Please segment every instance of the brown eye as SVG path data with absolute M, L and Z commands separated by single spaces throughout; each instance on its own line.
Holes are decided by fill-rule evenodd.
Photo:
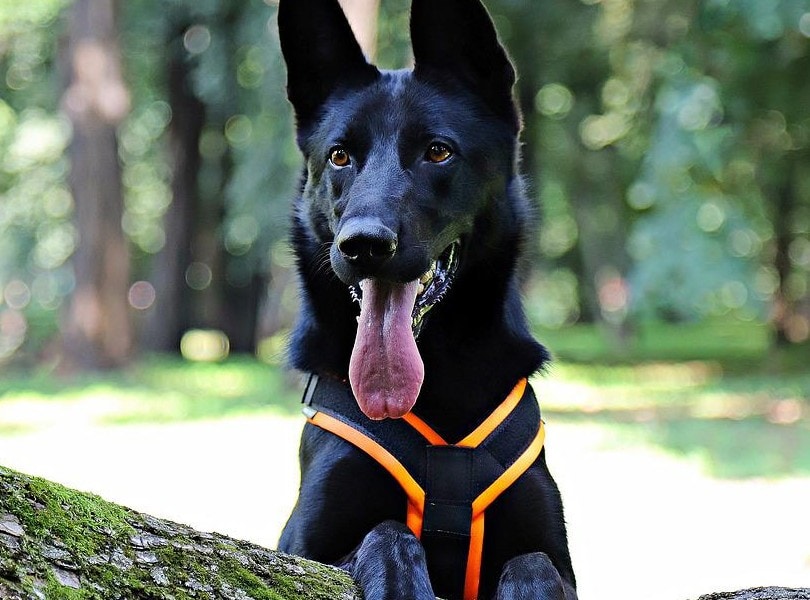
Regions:
M 331 149 L 329 159 L 333 166 L 340 168 L 348 166 L 351 161 L 348 151 L 343 146 L 336 146 Z
M 442 163 L 448 160 L 452 156 L 453 152 L 446 144 L 439 142 L 432 142 L 429 146 L 426 152 L 425 158 L 432 163 Z

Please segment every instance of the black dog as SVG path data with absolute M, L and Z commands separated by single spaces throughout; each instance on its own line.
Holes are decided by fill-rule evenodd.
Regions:
M 288 93 L 297 117 L 298 143 L 307 163 L 301 193 L 295 204 L 292 237 L 301 282 L 302 310 L 291 344 L 293 366 L 312 374 L 305 398 L 310 422 L 305 427 L 301 449 L 302 482 L 298 502 L 281 536 L 280 550 L 348 568 L 369 600 L 491 598 L 576 599 L 560 494 L 546 466 L 539 408 L 526 378 L 543 366 L 548 354 L 529 334 L 520 301 L 516 267 L 532 218 L 518 172 L 520 115 L 513 98 L 515 72 L 480 0 L 412 0 L 411 34 L 415 65 L 412 71 L 381 71 L 367 63 L 336 0 L 281 0 L 278 16 L 282 49 L 288 68 Z

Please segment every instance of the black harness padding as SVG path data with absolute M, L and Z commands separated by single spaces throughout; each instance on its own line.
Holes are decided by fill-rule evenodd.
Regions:
M 422 473 L 424 468 L 423 451 L 425 440 L 421 434 L 399 419 L 372 420 L 361 411 L 349 385 L 333 378 L 314 375 L 309 376 L 302 401 L 306 407 L 328 414 L 370 438 L 391 452 L 415 478 Z
M 535 439 L 541 426 L 540 409 L 531 386 L 527 384 L 518 404 L 476 448 L 451 445 L 431 445 L 421 433 L 403 419 L 371 420 L 362 413 L 348 384 L 334 379 L 310 375 L 304 395 L 305 412 L 310 418 L 319 411 L 345 424 L 380 445 L 398 460 L 425 491 L 425 499 L 420 539 L 426 553 L 428 569 L 437 596 L 452 598 L 464 598 L 465 583 L 473 517 L 473 502 L 499 478 L 523 454 Z

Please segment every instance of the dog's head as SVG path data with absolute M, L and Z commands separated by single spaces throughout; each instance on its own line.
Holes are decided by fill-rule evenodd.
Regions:
M 411 15 L 411 35 L 415 67 L 409 71 L 382 71 L 367 62 L 336 0 L 281 0 L 278 15 L 281 45 L 288 68 L 288 95 L 296 114 L 299 144 L 306 161 L 306 176 L 295 218 L 321 252 L 327 252 L 331 270 L 361 306 L 348 375 L 361 408 L 370 418 L 399 417 L 408 412 L 416 400 L 425 372 L 416 341 L 432 307 L 451 292 L 451 283 L 482 267 L 484 249 L 497 246 L 505 228 L 520 226 L 515 207 L 506 200 L 516 182 L 517 140 L 521 120 L 512 95 L 516 74 L 480 0 L 413 0 Z

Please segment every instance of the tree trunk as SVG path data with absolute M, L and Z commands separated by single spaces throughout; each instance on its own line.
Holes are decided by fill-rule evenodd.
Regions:
M 624 311 L 620 310 L 613 314 L 608 313 L 601 299 L 600 288 L 605 277 L 624 277 L 629 263 L 626 247 L 628 219 L 624 215 L 624 191 L 616 175 L 620 167 L 616 149 L 606 148 L 601 150 L 589 152 L 582 164 L 582 172 L 576 180 L 570 195 L 574 216 L 579 229 L 578 243 L 580 266 L 580 304 L 583 320 L 590 320 L 603 323 L 610 327 L 618 343 L 625 343 Z
M 45 600 L 78 599 L 86 600 L 199 598 L 223 600 L 361 600 L 352 579 L 338 569 L 275 552 L 218 534 L 195 531 L 189 527 L 135 512 L 107 502 L 95 496 L 66 489 L 59 485 L 16 473 L 0 467 L 0 600 Z
M 379 10 L 379 0 L 339 0 L 339 2 L 365 55 L 369 60 L 373 60 L 376 54 L 377 38 L 377 21 Z
M 129 358 L 132 344 L 127 295 L 129 283 L 129 260 L 127 244 L 122 228 L 123 197 L 116 128 L 129 111 L 129 95 L 122 79 L 117 41 L 113 0 L 76 0 L 71 9 L 68 54 L 70 81 L 63 98 L 63 107 L 72 122 L 73 136 L 70 150 L 71 166 L 70 182 L 75 203 L 79 243 L 73 259 L 76 284 L 66 316 L 64 331 L 65 367 L 87 369 L 111 368 L 123 365 Z
M 208 326 L 222 330 L 228 338 L 230 351 L 234 353 L 255 354 L 257 346 L 257 323 L 261 293 L 265 285 L 265 275 L 248 266 L 245 270 L 238 268 L 238 258 L 230 254 L 225 245 L 222 225 L 230 210 L 226 200 L 229 184 L 232 180 L 236 159 L 233 148 L 229 146 L 220 161 L 222 187 L 219 200 L 211 209 L 209 220 L 200 222 L 199 245 L 200 249 L 209 248 L 209 263 L 214 274 L 214 280 L 202 299 L 206 316 L 210 315 L 212 320 Z M 239 53 L 239 42 L 236 34 L 243 9 L 238 2 L 231 2 L 220 16 L 226 33 L 226 53 L 231 66 L 227 69 L 229 80 L 227 84 L 235 90 L 239 87 L 235 77 L 237 70 L 236 58 Z M 226 119 L 221 126 L 224 131 L 227 127 L 227 120 L 241 111 L 238 97 L 232 94 L 221 108 Z
M 258 320 L 262 293 L 266 285 L 266 278 L 263 274 L 255 273 L 246 284 L 239 286 L 226 279 L 222 283 L 222 290 L 223 300 L 220 304 L 220 314 L 217 322 L 229 339 L 230 349 L 233 353 L 255 354 L 257 347 Z
M 774 295 L 774 306 L 771 320 L 776 346 L 781 347 L 787 346 L 790 342 L 790 337 L 788 332 L 790 320 L 794 313 L 795 308 L 789 294 L 788 287 L 789 278 L 792 271 L 792 262 L 789 255 L 789 249 L 793 239 L 792 228 L 794 221 L 793 209 L 795 205 L 793 183 L 788 171 L 787 177 L 774 195 L 774 207 L 772 220 L 775 240 L 775 253 L 773 261 L 773 265 L 777 275 L 777 288 Z
M 270 550 L 216 533 L 204 533 L 183 525 L 149 516 L 108 502 L 93 495 L 67 489 L 60 485 L 18 473 L 0 466 L 0 600 L 53 600 L 70 599 L 95 600 L 125 599 L 154 600 L 196 598 L 223 600 L 361 600 L 360 592 L 347 574 L 335 568 Z M 810 600 L 810 590 L 769 587 L 702 596 L 699 600 Z
M 169 144 L 172 163 L 172 201 L 165 216 L 166 243 L 153 264 L 152 279 L 156 292 L 155 303 L 150 310 L 142 345 L 146 350 L 179 353 L 181 336 L 191 325 L 190 305 L 192 292 L 186 283 L 186 271 L 192 261 L 192 236 L 195 222 L 194 217 L 199 210 L 198 177 L 201 161 L 199 146 L 205 118 L 205 106 L 193 92 L 190 68 L 182 43 L 183 33 L 187 28 L 185 24 L 172 30 L 166 43 L 171 51 L 167 67 L 167 82 L 169 102 L 172 110 L 172 120 L 169 132 Z
M 733 592 L 712 593 L 700 597 L 699 600 L 810 600 L 810 588 L 804 588 L 796 589 L 777 587 L 761 587 Z

